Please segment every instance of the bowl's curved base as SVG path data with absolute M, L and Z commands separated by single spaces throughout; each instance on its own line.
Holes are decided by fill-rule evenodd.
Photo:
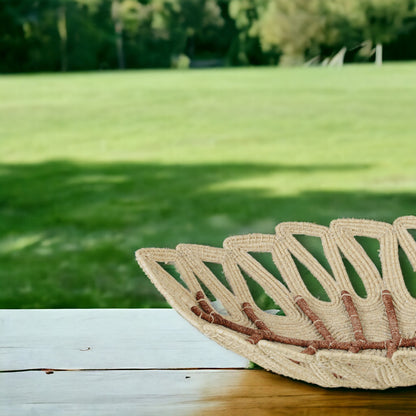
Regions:
M 416 385 L 416 350 L 412 348 L 399 349 L 390 360 L 382 352 L 369 350 L 357 353 L 329 350 L 322 350 L 313 355 L 306 355 L 298 348 L 262 340 L 258 344 L 259 351 L 257 353 L 269 370 L 279 374 L 325 387 L 335 388 L 340 387 L 368 389 L 383 389 Z

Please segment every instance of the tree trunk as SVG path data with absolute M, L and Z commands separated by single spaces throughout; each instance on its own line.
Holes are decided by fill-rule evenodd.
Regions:
M 123 29 L 122 24 L 120 21 L 116 21 L 115 23 L 116 43 L 118 66 L 120 70 L 125 69 L 124 44 L 123 46 Z
M 118 67 L 120 70 L 125 69 L 125 58 L 124 54 L 123 33 L 123 22 L 121 14 L 121 7 L 120 0 L 113 0 L 111 9 L 113 22 L 114 22 L 114 26 L 116 38 L 116 49 L 117 53 Z
M 68 67 L 67 52 L 67 27 L 66 10 L 66 6 L 67 5 L 63 4 L 57 8 L 57 26 L 60 39 L 60 47 L 61 69 L 62 71 L 66 72 Z
M 302 53 L 298 53 L 294 52 L 286 53 L 284 52 L 280 58 L 279 63 L 280 66 L 290 67 L 295 66 L 300 66 L 304 64 L 304 56 Z
M 377 43 L 376 45 L 375 52 L 375 63 L 377 66 L 381 66 L 382 65 L 382 61 L 383 57 L 382 58 L 383 52 L 383 48 L 381 43 Z

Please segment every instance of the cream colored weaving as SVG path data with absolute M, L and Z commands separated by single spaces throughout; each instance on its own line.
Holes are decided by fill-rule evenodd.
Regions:
M 309 223 L 295 222 L 282 223 L 277 226 L 275 235 L 252 234 L 227 238 L 224 242 L 224 248 L 187 244 L 178 245 L 176 249 L 147 248 L 136 251 L 136 258 L 147 275 L 175 310 L 203 333 L 221 345 L 276 373 L 327 387 L 342 387 L 378 389 L 416 384 L 416 299 L 412 297 L 406 287 L 399 261 L 399 245 L 404 252 L 412 266 L 416 271 L 416 244 L 408 229 L 416 229 L 416 216 L 399 217 L 393 225 L 369 220 L 341 219 L 332 221 L 329 227 Z M 253 279 L 284 312 L 283 317 L 258 308 L 246 280 Z M 319 237 L 332 273 L 328 272 L 295 237 L 301 235 Z M 308 290 L 294 259 L 305 266 L 321 284 L 330 301 L 320 300 Z M 380 250 L 381 273 L 357 240 L 357 235 L 379 240 Z M 348 260 L 362 280 L 367 297 L 359 296 L 355 291 L 344 264 L 343 258 Z M 283 281 L 279 280 L 250 254 L 257 252 L 270 253 Z M 205 263 L 217 263 L 222 266 L 227 283 L 223 284 Z M 176 279 L 162 267 L 163 263 L 174 264 L 181 278 Z M 209 301 L 205 288 L 220 302 Z

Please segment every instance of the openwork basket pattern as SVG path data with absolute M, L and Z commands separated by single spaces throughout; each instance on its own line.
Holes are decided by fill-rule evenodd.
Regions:
M 399 260 L 399 246 L 403 251 L 416 271 L 416 242 L 408 230 L 416 228 L 416 216 L 405 216 L 397 219 L 393 224 L 369 220 L 339 219 L 332 221 L 329 227 L 310 223 L 296 222 L 281 223 L 276 228 L 276 235 L 252 234 L 227 238 L 221 248 L 181 243 L 174 249 L 147 248 L 136 251 L 136 258 L 144 271 L 174 309 L 203 333 L 221 345 L 276 373 L 322 386 L 379 389 L 416 384 L 416 299 L 411 296 L 405 284 Z M 272 314 L 258 307 L 247 283 L 248 279 L 253 279 L 284 312 L 284 316 Z M 330 267 L 326 269 L 296 237 L 302 235 L 320 238 L 325 256 Z M 304 282 L 296 262 L 303 264 L 319 282 L 330 299 L 323 300 L 313 295 Z M 379 240 L 381 273 L 356 238 L 360 236 Z M 365 297 L 357 295 L 342 259 L 347 259 L 362 280 L 366 293 Z M 259 262 L 252 253 L 270 253 L 282 280 L 278 279 Z M 222 267 L 227 282 L 222 282 L 205 263 L 219 263 Z M 165 263 L 174 264 L 181 278 L 175 278 L 161 266 Z M 209 300 L 207 289 L 219 302 Z

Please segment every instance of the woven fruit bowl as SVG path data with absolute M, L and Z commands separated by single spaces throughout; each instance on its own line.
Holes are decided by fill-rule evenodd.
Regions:
M 399 217 L 393 224 L 369 220 L 341 219 L 332 221 L 329 227 L 310 223 L 294 222 L 281 223 L 276 228 L 276 234 L 253 234 L 228 237 L 221 248 L 181 243 L 175 249 L 145 248 L 136 251 L 136 258 L 143 270 L 174 309 L 204 334 L 223 346 L 276 373 L 322 386 L 374 389 L 416 385 L 416 302 L 407 289 L 399 259 L 399 246 L 415 271 L 416 269 L 416 243 L 409 231 L 416 228 L 416 216 Z M 299 236 L 319 237 L 328 266 L 324 267 L 299 240 Z M 358 241 L 357 236 L 378 240 L 381 271 Z M 278 305 L 280 312 L 260 309 L 253 293 L 253 283 Z M 302 275 L 299 264 L 313 276 L 327 295 L 325 300 L 315 295 Z M 273 273 L 256 259 L 255 253 L 270 253 L 277 272 Z M 358 294 L 345 262 L 350 263 L 361 280 L 366 294 Z M 221 279 L 207 265 L 214 263 L 221 265 L 225 278 Z M 175 265 L 179 278 L 166 270 L 165 264 Z

